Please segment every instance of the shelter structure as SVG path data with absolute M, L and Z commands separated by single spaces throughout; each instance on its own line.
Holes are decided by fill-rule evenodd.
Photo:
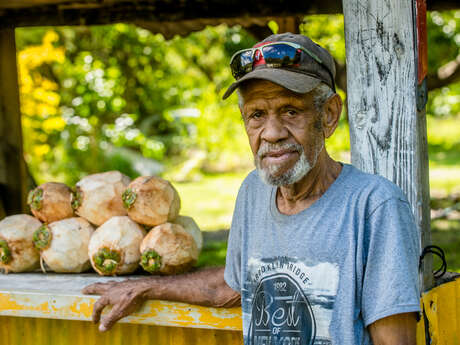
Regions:
M 266 36 L 266 23 L 272 19 L 279 23 L 280 31 L 296 32 L 303 15 L 323 13 L 344 13 L 347 57 L 346 82 L 338 80 L 347 90 L 350 128 L 352 163 L 365 171 L 381 174 L 398 184 L 408 196 L 421 234 L 423 248 L 430 243 L 428 167 L 425 108 L 429 78 L 427 70 L 426 11 L 460 8 L 458 0 L 343 0 L 343 2 L 331 0 L 298 1 L 290 0 L 270 0 L 250 2 L 239 0 L 198 0 L 182 1 L 160 0 L 0 0 L 0 190 L 4 203 L 0 213 L 12 213 L 26 210 L 27 170 L 23 159 L 14 27 L 60 25 L 94 25 L 121 22 L 133 23 L 154 32 L 160 32 L 167 38 L 200 30 L 206 26 L 219 24 L 240 25 L 258 37 Z M 433 311 L 434 295 L 442 301 L 438 294 L 432 293 L 421 301 L 427 315 L 419 328 L 419 344 L 429 341 L 436 344 L 442 334 L 436 327 L 439 314 Z M 428 291 L 433 285 L 432 267 L 429 259 L 423 261 L 423 290 Z M 454 317 L 448 332 L 460 335 L 460 305 L 453 312 Z M 460 73 L 459 68 L 453 71 L 454 77 Z M 453 340 L 444 344 L 455 344 Z M 453 288 L 460 290 L 458 284 Z

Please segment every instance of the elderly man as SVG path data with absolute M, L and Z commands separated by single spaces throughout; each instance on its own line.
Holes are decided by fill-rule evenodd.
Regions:
M 103 294 L 94 307 L 93 319 L 98 323 L 103 307 L 113 304 L 113 310 L 101 321 L 100 330 L 107 330 L 119 319 L 134 311 L 147 299 L 165 299 L 209 306 L 225 307 L 242 305 L 244 344 L 350 344 L 415 344 L 416 314 L 419 310 L 418 272 L 419 242 L 409 204 L 400 189 L 384 178 L 363 173 L 351 166 L 334 161 L 324 147 L 325 139 L 332 135 L 338 123 L 342 107 L 341 98 L 335 93 L 334 78 L 335 70 L 333 60 L 329 53 L 305 36 L 288 34 L 270 36 L 252 48 L 238 52 L 232 57 L 231 68 L 236 81 L 225 93 L 225 98 L 238 89 L 241 112 L 257 169 L 248 175 L 239 190 L 230 233 L 226 267 L 200 271 L 180 276 L 147 278 L 142 280 L 93 285 L 86 288 L 85 293 Z

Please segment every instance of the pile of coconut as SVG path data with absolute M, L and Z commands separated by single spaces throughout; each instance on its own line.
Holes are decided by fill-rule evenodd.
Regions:
M 73 190 L 63 183 L 50 182 L 40 185 L 29 193 L 28 202 L 33 216 L 24 214 L 9 216 L 0 221 L 0 270 L 4 272 L 30 272 L 40 268 L 44 272 L 77 273 L 84 272 L 92 268 L 101 275 L 119 275 L 133 273 L 141 267 L 147 272 L 154 274 L 176 274 L 185 272 L 191 269 L 197 261 L 203 242 L 201 231 L 192 218 L 179 215 L 180 207 L 180 197 L 171 183 L 158 177 L 150 176 L 139 177 L 131 182 L 130 178 L 117 171 L 112 171 L 87 176 L 78 182 Z

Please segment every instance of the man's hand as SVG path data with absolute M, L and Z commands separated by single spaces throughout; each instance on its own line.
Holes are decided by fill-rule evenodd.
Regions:
M 128 280 L 124 282 L 95 283 L 83 289 L 83 294 L 92 294 L 101 295 L 98 301 L 94 304 L 92 316 L 93 323 L 98 323 L 100 320 L 99 330 L 102 332 L 109 330 L 117 321 L 124 317 L 129 315 L 138 310 L 146 299 L 147 299 L 145 295 L 146 291 L 144 284 L 140 284 L 134 280 Z M 101 315 L 104 308 L 109 305 L 113 306 L 111 311 L 101 319 Z
M 378 320 L 370 325 L 368 328 L 372 341 L 374 345 L 416 345 L 416 317 L 415 313 L 403 313 L 394 315 Z
M 160 299 L 187 303 L 211 307 L 233 307 L 241 305 L 241 298 L 239 293 L 233 290 L 224 281 L 224 267 L 220 268 L 210 268 L 195 272 L 176 276 L 154 276 L 143 279 L 129 280 L 122 282 L 100 283 L 93 284 L 82 290 L 83 294 L 96 294 L 102 296 L 94 305 L 92 318 L 95 323 L 100 322 L 99 331 L 107 331 L 120 319 L 138 310 L 144 301 L 151 299 Z M 104 308 L 111 305 L 113 309 L 101 319 L 101 314 Z

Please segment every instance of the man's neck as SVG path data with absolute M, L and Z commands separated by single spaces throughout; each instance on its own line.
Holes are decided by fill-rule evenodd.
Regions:
M 279 187 L 277 191 L 276 203 L 280 212 L 287 215 L 292 215 L 298 213 L 312 205 L 317 200 L 321 197 L 337 178 L 341 172 L 342 166 L 341 164 L 335 161 L 327 154 L 326 150 L 323 150 L 318 159 L 317 163 L 308 174 L 299 181 L 291 185 Z

